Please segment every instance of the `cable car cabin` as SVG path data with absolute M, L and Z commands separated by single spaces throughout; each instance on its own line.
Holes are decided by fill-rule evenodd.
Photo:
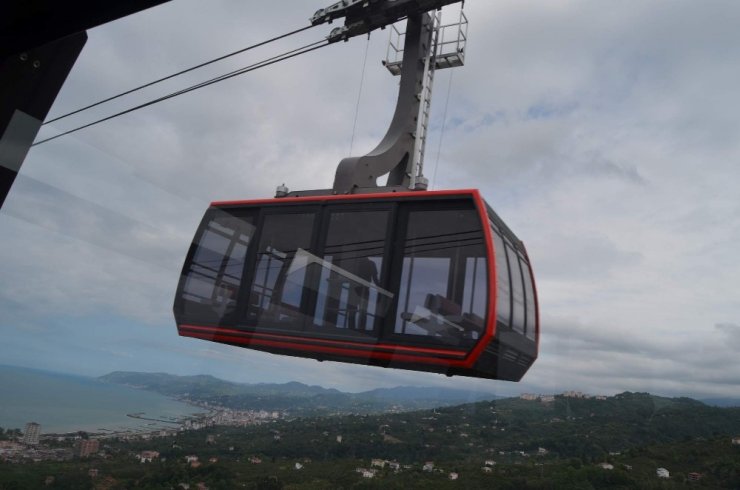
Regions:
M 214 203 L 207 211 L 188 254 L 177 291 L 174 311 L 180 335 L 285 355 L 475 377 L 519 381 L 537 357 L 539 334 L 537 299 L 532 270 L 524 246 L 479 195 L 477 190 L 442 191 L 320 196 Z

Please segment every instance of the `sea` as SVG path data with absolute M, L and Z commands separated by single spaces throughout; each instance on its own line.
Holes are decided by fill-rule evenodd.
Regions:
M 145 431 L 177 427 L 177 421 L 199 413 L 204 413 L 203 409 L 155 393 L 124 386 L 102 382 L 94 378 L 9 366 L 0 366 L 0 427 L 7 429 L 17 428 L 23 430 L 28 422 L 40 423 L 41 434 L 83 431 L 101 433 Z M 143 418 L 132 418 L 128 414 L 134 414 Z

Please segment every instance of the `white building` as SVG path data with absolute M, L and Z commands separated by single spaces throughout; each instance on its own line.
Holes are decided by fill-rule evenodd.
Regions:
M 154 459 L 158 459 L 159 457 L 159 452 L 155 451 L 142 451 L 141 453 L 137 455 L 137 457 L 140 461 L 142 463 L 151 463 Z
M 426 462 L 423 466 L 422 470 L 425 471 L 430 472 L 434 470 L 434 463 L 432 462 Z
M 666 479 L 670 477 L 669 471 L 667 469 L 663 468 L 657 468 L 656 473 L 656 475 L 660 478 L 666 478 Z
M 449 477 L 450 480 L 456 480 L 459 478 L 459 474 L 455 472 L 451 472 L 448 477 Z
M 34 422 L 26 423 L 23 439 L 23 444 L 30 445 L 38 445 L 40 436 L 40 425 Z
M 606 470 L 613 470 L 614 468 L 615 467 L 611 464 L 606 462 L 603 462 L 598 465 L 598 466 Z
M 570 390 L 572 391 L 566 391 L 561 395 L 568 398 L 588 398 L 589 396 L 579 391 L 574 391 Z
M 740 437 L 737 437 L 732 439 L 732 444 L 735 445 L 740 445 Z

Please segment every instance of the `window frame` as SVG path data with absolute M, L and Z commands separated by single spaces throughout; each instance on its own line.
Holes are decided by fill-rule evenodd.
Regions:
M 489 301 L 492 284 L 489 272 L 491 255 L 486 242 L 484 226 L 478 203 L 472 195 L 453 195 L 446 199 L 434 199 L 435 208 L 430 207 L 430 202 L 421 199 L 399 200 L 397 225 L 393 239 L 393 266 L 389 280 L 389 290 L 398 292 L 397 297 L 387 315 L 381 338 L 385 341 L 402 346 L 417 346 L 472 350 L 485 338 L 492 307 Z M 483 256 L 486 260 L 486 302 L 485 315 L 483 319 L 483 327 L 478 338 L 455 345 L 428 335 L 419 335 L 399 333 L 395 333 L 395 326 L 401 295 L 401 283 L 403 272 L 404 251 L 411 213 L 417 210 L 425 211 L 436 210 L 444 211 L 451 210 L 464 210 L 473 212 L 479 225 L 480 238 L 484 252 Z M 464 284 L 464 279 L 461 283 L 461 296 Z
M 379 271 L 380 287 L 388 289 L 388 281 L 391 268 L 392 254 L 397 212 L 397 202 L 392 201 L 380 202 L 361 203 L 351 202 L 337 202 L 327 203 L 322 206 L 317 239 L 316 255 L 324 259 L 332 213 L 343 213 L 377 211 L 387 211 L 386 231 L 383 248 L 383 264 Z M 331 339 L 349 339 L 377 343 L 381 338 L 385 320 L 380 322 L 376 319 L 372 330 L 356 330 L 319 326 L 314 323 L 318 301 L 318 283 L 321 275 L 309 274 L 311 276 L 309 292 L 310 296 L 310 315 L 307 314 L 304 323 L 304 332 L 309 333 L 316 337 Z M 386 309 L 386 319 L 396 300 L 395 297 Z
M 295 214 L 313 214 L 312 232 L 309 241 L 309 250 L 316 250 L 318 224 L 320 224 L 321 214 L 321 207 L 319 203 L 311 203 L 288 205 L 276 203 L 276 205 L 262 205 L 256 206 L 258 213 L 258 218 L 256 226 L 256 232 L 252 240 L 258 245 L 248 250 L 240 290 L 235 327 L 242 330 L 253 331 L 262 331 L 278 333 L 293 332 L 303 332 L 305 328 L 305 321 L 301 321 L 299 325 L 294 325 L 289 328 L 281 326 L 270 326 L 258 325 L 258 319 L 250 319 L 249 314 L 251 309 L 250 300 L 253 283 L 255 279 L 259 245 L 263 237 L 265 219 L 269 216 Z M 306 289 L 302 292 L 299 309 L 303 310 L 306 299 Z
M 198 227 L 190 246 L 184 262 L 176 292 L 176 300 L 173 308 L 178 317 L 187 317 L 188 321 L 200 323 L 207 325 L 215 325 L 222 326 L 226 324 L 234 324 L 239 317 L 239 312 L 241 305 L 241 291 L 244 286 L 246 267 L 249 262 L 249 257 L 254 247 L 252 246 L 258 233 L 257 224 L 259 217 L 259 209 L 249 207 L 230 209 L 211 207 L 206 212 Z M 254 227 L 255 232 L 249 239 L 242 269 L 239 285 L 236 289 L 235 308 L 227 315 L 223 315 L 217 320 L 210 318 L 206 319 L 204 314 L 198 313 L 186 314 L 186 302 L 195 303 L 185 298 L 185 288 L 194 263 L 195 256 L 199 249 L 204 235 L 209 231 L 209 227 L 223 213 L 233 218 L 242 219 L 249 217 L 253 220 L 247 223 Z M 223 276 L 231 258 L 231 254 L 237 242 L 235 234 L 232 238 L 225 237 L 229 242 L 218 266 L 212 269 L 217 272 L 214 281 Z

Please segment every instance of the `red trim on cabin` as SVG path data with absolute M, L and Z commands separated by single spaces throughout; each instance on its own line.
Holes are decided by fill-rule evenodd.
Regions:
M 197 330 L 207 332 L 222 333 L 244 337 L 255 338 L 263 337 L 267 339 L 273 339 L 293 341 L 298 342 L 321 343 L 337 345 L 347 345 L 363 349 L 383 349 L 397 351 L 402 351 L 411 353 L 434 354 L 449 356 L 453 356 L 461 358 L 466 356 L 467 351 L 421 347 L 411 347 L 394 344 L 382 344 L 355 342 L 348 340 L 336 340 L 290 335 L 262 333 L 262 332 L 245 331 L 219 327 L 212 327 L 192 325 L 179 325 L 179 329 Z
M 458 360 L 400 354 L 393 352 L 361 351 L 327 346 L 310 346 L 309 350 L 305 344 L 300 344 L 255 338 L 246 336 L 235 336 L 215 334 L 181 333 L 181 335 L 199 339 L 246 346 L 256 345 L 305 353 L 305 352 L 320 353 L 359 358 L 368 358 L 388 360 L 412 363 L 419 363 L 453 367 L 465 367 L 465 363 Z
M 486 207 L 485 202 L 478 190 L 472 190 L 472 194 L 479 216 L 487 250 L 486 258 L 488 265 L 488 301 L 487 322 L 484 334 L 469 354 L 466 363 L 466 368 L 472 368 L 474 364 L 478 359 L 483 351 L 489 344 L 492 340 L 495 334 L 496 322 L 496 285 L 495 252 L 493 246 L 492 232 Z
M 218 201 L 211 202 L 211 206 L 222 207 L 236 205 L 257 205 L 272 204 L 335 201 L 349 200 L 354 201 L 362 199 L 365 200 L 396 198 L 418 198 L 422 199 L 426 196 L 476 196 L 479 192 L 475 189 L 463 189 L 459 190 L 423 191 L 393 192 L 358 194 L 327 195 L 275 198 L 248 200 Z

